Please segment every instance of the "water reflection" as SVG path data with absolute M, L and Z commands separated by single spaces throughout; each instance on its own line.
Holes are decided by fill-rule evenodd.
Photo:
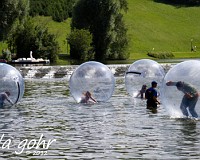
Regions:
M 186 120 L 180 119 L 170 119 L 162 105 L 159 109 L 157 113 L 153 113 L 146 109 L 146 101 L 138 98 L 136 99 L 130 97 L 126 94 L 123 77 L 116 78 L 116 87 L 115 92 L 111 99 L 105 103 L 99 103 L 92 105 L 77 104 L 70 94 L 68 84 L 65 80 L 55 79 L 26 79 L 26 88 L 24 97 L 18 105 L 11 108 L 0 110 L 0 135 L 5 134 L 1 144 L 8 139 L 13 140 L 9 149 L 2 149 L 0 145 L 0 152 L 2 159 L 92 159 L 182 159 L 198 159 L 200 151 L 200 128 L 199 121 Z M 15 151 L 18 150 L 18 144 L 25 139 L 29 140 L 34 139 L 38 140 L 43 133 L 43 140 L 56 139 L 56 142 L 51 144 L 46 155 L 32 155 L 36 149 L 31 149 L 32 154 L 26 154 L 27 146 L 23 153 L 16 155 Z
M 190 146 L 193 150 L 196 146 L 197 147 L 199 146 L 195 144 L 198 144 L 199 140 L 198 137 L 199 139 L 198 135 L 199 133 L 197 131 L 197 123 L 196 121 L 186 120 L 182 120 L 180 125 L 181 125 L 180 131 L 181 131 L 180 135 L 181 134 L 183 135 L 179 141 L 177 142 L 181 145 L 179 146 L 186 146 L 184 145 Z

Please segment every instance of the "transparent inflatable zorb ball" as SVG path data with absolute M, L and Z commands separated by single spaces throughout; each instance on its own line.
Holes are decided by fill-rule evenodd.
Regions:
M 8 105 L 15 104 L 20 101 L 23 96 L 24 92 L 24 81 L 22 76 L 18 70 L 10 65 L 4 63 L 0 63 L 0 107 L 5 106 L 3 105 Z
M 109 68 L 105 65 L 101 63 L 93 61 L 89 61 L 80 65 L 73 73 L 70 78 L 69 84 L 70 90 L 71 93 L 75 100 L 79 103 L 84 95 L 87 93 L 85 92 L 90 92 L 93 98 L 98 102 L 102 101 L 104 102 L 108 100 L 112 95 L 114 91 L 115 83 L 114 75 L 112 73 Z
M 198 99 L 198 95 L 200 92 L 200 61 L 196 60 L 190 60 L 188 61 L 182 62 L 176 65 L 169 70 L 164 78 L 161 92 L 162 94 L 162 103 L 168 112 L 170 116 L 176 118 L 180 118 L 188 116 L 196 117 L 195 110 L 198 115 L 200 115 L 200 102 Z
M 129 95 L 135 97 L 140 96 L 139 93 L 142 88 L 143 85 L 146 85 L 146 88 L 151 87 L 151 83 L 152 81 L 156 81 L 157 83 L 157 87 L 158 93 L 160 93 L 159 90 L 163 80 L 165 73 L 163 68 L 160 64 L 155 61 L 147 59 L 143 59 L 136 61 L 131 65 L 126 73 L 125 78 L 125 83 L 126 89 Z

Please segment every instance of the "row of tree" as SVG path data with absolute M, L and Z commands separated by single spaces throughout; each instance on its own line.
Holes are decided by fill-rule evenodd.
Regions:
M 52 62 L 56 62 L 58 57 L 56 56 L 59 52 L 59 45 L 57 41 L 56 40 L 56 36 L 52 34 L 49 33 L 48 28 L 42 25 L 34 23 L 32 18 L 28 17 L 24 23 L 23 25 L 17 25 L 9 35 L 7 39 L 7 41 L 8 45 L 12 52 L 12 53 L 16 51 L 18 59 L 20 57 L 29 57 L 30 55 L 30 51 L 32 51 L 35 58 L 41 58 L 48 59 Z
M 88 58 L 93 58 L 100 61 L 107 59 L 127 59 L 129 56 L 127 49 L 128 43 L 127 33 L 127 29 L 123 20 L 123 10 L 125 13 L 128 9 L 128 5 L 126 0 L 79 0 L 76 4 L 73 11 L 71 29 L 72 27 L 72 31 L 68 38 L 68 42 L 70 45 L 70 56 L 73 58 L 80 58 L 84 60 Z
M 23 24 L 25 20 L 25 17 L 27 17 L 29 13 L 29 1 L 27 0 L 1 0 L 0 3 L 0 15 L 1 13 L 0 20 L 0 40 L 2 40 L 6 39 L 9 32 L 10 32 L 14 25 L 21 24 Z
M 29 17 L 30 5 L 29 0 L 1 0 L 0 3 L 0 10 L 1 14 L 0 19 L 0 40 L 2 41 L 6 41 L 8 44 L 8 46 L 12 53 L 16 53 L 16 58 L 26 57 L 30 57 L 29 56 L 30 51 L 33 51 L 33 54 L 35 58 L 47 58 L 51 60 L 51 62 L 56 62 L 57 58 L 57 54 L 59 53 L 59 46 L 57 41 L 55 35 L 49 33 L 48 29 L 46 26 L 42 26 L 34 23 L 31 17 Z
M 31 0 L 31 6 L 30 13 L 33 17 L 38 14 L 41 15 L 51 15 L 55 21 L 62 21 L 72 15 L 72 24 L 71 26 L 72 30 L 71 34 L 67 38 L 68 42 L 70 46 L 70 54 L 71 58 L 86 60 L 93 59 L 97 60 L 112 59 L 127 59 L 129 56 L 127 49 L 128 42 L 127 35 L 127 30 L 124 23 L 123 18 L 122 10 L 126 12 L 128 8 L 127 7 L 127 1 L 125 0 L 68 0 L 48 0 L 44 1 L 36 0 Z M 75 3 L 77 2 L 73 9 L 72 7 Z
M 30 8 L 29 0 L 1 0 L 0 5 L 1 16 L 0 19 L 0 26 L 1 40 L 7 40 L 9 48 L 13 52 L 17 52 L 17 58 L 22 57 L 28 57 L 31 49 L 35 57 L 49 58 L 51 61 L 55 62 L 57 58 L 57 54 L 59 51 L 59 47 L 55 36 L 49 33 L 47 27 L 35 24 L 28 15 L 47 14 L 59 11 L 58 8 L 62 8 L 63 11 L 69 12 L 68 8 L 72 7 L 72 4 L 77 1 L 76 5 L 73 7 L 71 29 L 72 27 L 72 32 L 67 37 L 68 42 L 70 45 L 70 57 L 83 60 L 89 60 L 93 59 L 101 61 L 107 59 L 126 59 L 129 55 L 127 51 L 128 40 L 127 37 L 127 31 L 123 19 L 123 15 L 128 9 L 126 0 L 55 0 L 40 1 L 38 0 L 30 0 L 31 4 L 31 13 Z M 45 10 L 50 12 L 44 13 L 40 13 L 42 10 L 33 10 L 33 4 L 44 7 L 43 5 L 47 5 Z M 62 16 L 66 18 L 68 16 Z
M 155 1 L 167 3 L 172 4 L 178 5 L 182 5 L 193 6 L 200 5 L 200 0 L 155 0 Z
M 57 53 L 59 53 L 59 47 L 55 35 L 50 34 L 47 27 L 36 24 L 34 24 L 29 15 L 35 16 L 36 15 L 50 15 L 57 21 L 62 21 L 72 15 L 71 29 L 71 33 L 67 36 L 67 40 L 70 46 L 70 54 L 71 58 L 86 60 L 94 59 L 99 61 L 107 59 L 126 59 L 129 57 L 127 31 L 123 18 L 123 14 L 128 10 L 127 0 L 47 0 L 43 1 L 39 0 L 0 0 L 0 40 L 7 40 L 9 47 L 12 52 L 17 52 L 17 58 L 22 57 L 28 57 L 31 49 L 35 57 L 40 57 L 47 58 L 54 62 L 57 60 Z M 155 0 L 155 1 L 172 3 L 177 4 L 200 4 L 199 0 Z
M 52 19 L 56 21 L 61 22 L 67 19 L 67 18 L 72 16 L 72 10 L 74 5 L 77 0 L 44 0 L 46 1 L 40 0 L 30 0 L 30 15 L 32 16 L 41 15 L 48 16 L 52 16 Z

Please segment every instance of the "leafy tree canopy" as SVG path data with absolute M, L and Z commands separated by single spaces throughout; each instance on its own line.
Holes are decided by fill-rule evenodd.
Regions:
M 72 58 L 79 59 L 84 61 L 93 59 L 94 57 L 93 51 L 93 47 L 91 47 L 92 40 L 92 36 L 88 30 L 83 29 L 77 30 L 79 29 L 74 29 L 71 33 L 67 38 L 68 42 L 70 45 L 70 55 Z
M 112 55 L 111 50 L 113 53 L 114 51 L 118 58 L 119 56 L 119 52 L 114 49 L 114 46 L 112 49 L 112 43 L 116 45 L 121 43 L 119 39 L 118 41 L 119 35 L 124 37 L 126 42 L 125 41 L 123 48 L 125 49 L 127 44 L 126 35 L 126 29 L 122 18 L 123 16 L 121 12 L 122 10 L 127 11 L 127 1 L 125 0 L 79 0 L 75 6 L 73 11 L 72 24 L 72 29 L 76 28 L 79 29 L 87 29 L 92 33 L 93 37 L 93 42 L 95 54 L 95 59 L 98 60 L 103 60 L 111 57 Z M 123 24 L 118 28 L 120 23 Z M 123 50 L 121 54 L 124 54 L 122 53 L 126 50 Z
M 16 52 L 17 54 L 17 58 L 28 57 L 30 57 L 30 51 L 32 51 L 35 58 L 47 58 L 51 60 L 51 62 L 56 62 L 57 58 L 57 54 L 59 51 L 59 46 L 56 40 L 56 37 L 48 32 L 48 28 L 44 26 L 36 25 L 33 23 L 32 19 L 28 19 L 24 24 L 25 25 L 18 25 L 16 29 L 10 35 L 8 39 L 9 48 L 12 48 L 12 52 Z
M 32 16 L 41 15 L 48 16 L 52 16 L 53 20 L 60 22 L 67 19 L 69 17 L 71 17 L 72 13 L 72 9 L 77 0 L 43 0 L 30 0 L 30 15 Z
M 0 20 L 0 40 L 4 40 L 9 32 L 12 28 L 14 24 L 18 21 L 20 21 L 20 23 L 22 23 L 24 19 L 29 13 L 29 0 L 1 0 L 0 3 L 0 15 L 1 13 Z

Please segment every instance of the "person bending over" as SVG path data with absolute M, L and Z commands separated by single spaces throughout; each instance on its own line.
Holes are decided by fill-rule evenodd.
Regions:
M 184 93 L 184 95 L 181 102 L 180 108 L 183 114 L 184 115 L 188 117 L 189 115 L 187 109 L 188 108 L 190 113 L 194 118 L 198 118 L 198 115 L 195 110 L 195 107 L 198 100 L 199 95 L 197 90 L 190 84 L 185 82 L 180 81 L 176 82 L 174 82 L 170 81 L 165 84 L 168 86 L 176 86 L 178 90 Z

